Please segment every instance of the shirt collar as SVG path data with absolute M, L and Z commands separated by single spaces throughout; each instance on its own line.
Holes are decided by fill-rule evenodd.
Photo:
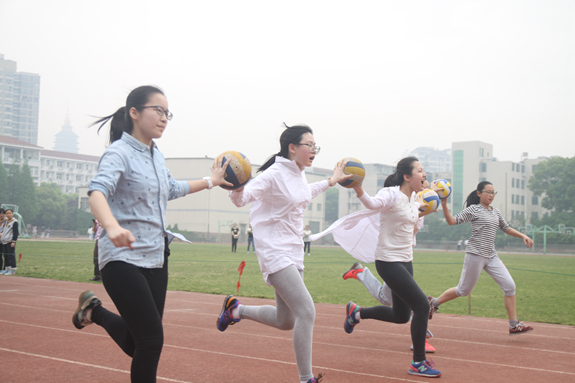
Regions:
M 143 152 L 151 149 L 148 146 L 131 136 L 129 133 L 123 132 L 121 139 L 122 140 L 135 149 L 141 152 Z M 152 148 L 157 148 L 157 147 L 154 141 L 152 141 Z
M 303 172 L 298 166 L 295 161 L 287 159 L 283 157 L 279 156 L 278 155 L 275 159 L 275 163 L 276 162 L 283 165 L 289 167 L 287 168 L 291 168 L 290 170 L 296 171 L 299 173 Z

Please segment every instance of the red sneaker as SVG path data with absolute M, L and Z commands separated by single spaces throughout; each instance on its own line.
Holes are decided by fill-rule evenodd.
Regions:
M 522 322 L 520 322 L 514 327 L 509 329 L 509 334 L 512 335 L 516 335 L 533 331 L 533 327 L 526 325 Z
M 351 278 L 356 279 L 357 279 L 357 273 L 363 272 L 365 270 L 364 269 L 360 262 L 355 262 L 350 269 L 343 274 L 343 279 L 346 280 Z

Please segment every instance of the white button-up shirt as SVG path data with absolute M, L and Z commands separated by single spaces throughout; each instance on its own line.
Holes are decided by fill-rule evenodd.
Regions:
M 304 270 L 303 233 L 303 220 L 304 212 L 314 197 L 327 190 L 329 186 L 327 180 L 309 184 L 307 182 L 304 171 L 300 170 L 295 162 L 278 156 L 273 164 L 260 175 L 248 183 L 242 191 L 230 191 L 230 198 L 236 206 L 241 207 L 251 203 L 250 216 L 250 223 L 257 234 L 254 238 L 260 268 L 265 281 L 269 285 L 268 276 L 282 270 L 292 264 L 300 270 Z
M 375 259 L 388 262 L 409 262 L 413 260 L 413 246 L 414 230 L 419 218 L 418 203 L 415 202 L 415 192 L 410 199 L 403 193 L 399 192 L 397 200 L 394 205 L 384 212 L 380 213 L 380 220 L 378 242 L 375 254 Z M 380 209 L 385 206 L 388 199 L 387 194 L 379 193 L 374 197 L 371 197 L 365 193 L 359 198 L 366 208 L 375 210 Z

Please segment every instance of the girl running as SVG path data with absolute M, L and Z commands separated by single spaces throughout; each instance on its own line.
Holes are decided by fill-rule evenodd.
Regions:
M 97 175 L 91 181 L 89 191 L 89 201 L 92 212 L 104 230 L 98 240 L 99 252 L 99 266 L 104 287 L 121 315 L 113 313 L 102 307 L 101 302 L 91 291 L 84 291 L 79 298 L 79 305 L 72 318 L 74 326 L 79 329 L 94 323 L 102 326 L 123 351 L 132 358 L 131 382 L 155 382 L 158 364 L 163 345 L 163 333 L 162 320 L 168 281 L 168 270 L 169 242 L 173 235 L 166 230 L 166 216 L 167 201 L 217 185 L 224 184 L 232 186 L 223 179 L 226 165 L 213 164 L 211 177 L 193 181 L 175 181 L 166 166 L 163 155 L 153 141 L 161 137 L 172 115 L 168 108 L 167 99 L 159 88 L 148 86 L 135 88 L 128 96 L 125 105 L 112 115 L 102 118 L 93 124 L 100 124 L 100 129 L 110 120 L 110 145 L 100 159 Z
M 236 206 L 240 207 L 251 203 L 250 221 L 258 235 L 254 238 L 258 249 L 257 256 L 265 282 L 274 287 L 276 306 L 244 306 L 232 295 L 225 298 L 223 308 L 217 321 L 217 328 L 224 332 L 228 326 L 246 318 L 283 330 L 293 330 L 293 344 L 299 375 L 299 381 L 303 383 L 314 383 L 320 381 L 322 374 L 315 378 L 312 372 L 312 346 L 315 311 L 314 303 L 303 281 L 304 257 L 302 234 L 304 212 L 312 199 L 340 181 L 350 178 L 352 175 L 345 175 L 342 165 L 336 167 L 332 176 L 326 180 L 310 184 L 307 183 L 304 168 L 312 165 L 313 160 L 321 149 L 316 145 L 312 130 L 304 124 L 285 128 L 280 138 L 281 151 L 269 158 L 258 170 L 262 173 L 242 189 L 230 192 L 230 198 Z
M 315 240 L 331 232 L 335 241 L 339 244 L 350 254 L 360 261 L 371 262 L 375 261 L 377 271 L 392 292 L 391 306 L 360 307 L 352 301 L 347 304 L 344 328 L 347 333 L 352 333 L 356 325 L 363 319 L 373 319 L 395 323 L 408 323 L 412 311 L 411 334 L 413 346 L 413 359 L 407 373 L 427 377 L 441 377 L 441 372 L 435 369 L 433 362 L 426 360 L 425 344 L 429 311 L 429 303 L 425 295 L 413 278 L 413 239 L 416 225 L 422 213 L 417 210 L 424 203 L 422 199 L 416 200 L 416 192 L 423 191 L 426 174 L 416 157 L 406 157 L 397 164 L 396 171 L 387 178 L 382 189 L 373 198 L 365 193 L 361 184 L 354 188 L 358 197 L 367 209 L 349 215 L 337 221 L 329 228 L 318 235 L 312 235 L 310 239 Z
M 478 184 L 477 188 L 468 195 L 466 202 L 466 208 L 454 217 L 450 213 L 447 206 L 447 199 L 443 199 L 441 203 L 446 221 L 449 225 L 453 225 L 471 222 L 472 230 L 472 235 L 465 249 L 466 253 L 462 273 L 458 286 L 448 289 L 439 298 L 428 297 L 430 305 L 429 320 L 441 304 L 456 298 L 469 295 L 477 283 L 482 270 L 486 271 L 500 287 L 504 293 L 504 300 L 509 319 L 509 335 L 515 335 L 530 332 L 534 328 L 518 321 L 516 310 L 516 287 L 513 279 L 504 264 L 499 258 L 495 249 L 495 236 L 498 229 L 511 236 L 523 239 L 525 245 L 529 248 L 533 246 L 533 241 L 527 236 L 510 227 L 497 208 L 491 206 L 497 192 L 491 182 L 483 181 Z

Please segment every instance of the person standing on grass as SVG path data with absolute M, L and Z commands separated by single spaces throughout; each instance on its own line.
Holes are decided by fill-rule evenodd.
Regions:
M 99 266 L 106 291 L 114 303 L 120 315 L 105 309 L 91 290 L 80 294 L 78 306 L 71 320 L 78 330 L 94 322 L 104 328 L 121 349 L 132 358 L 131 371 L 131 381 L 141 383 L 156 382 L 157 369 L 164 341 L 162 319 L 167 291 L 169 244 L 172 234 L 167 231 L 166 213 L 167 201 L 222 184 L 233 186 L 224 179 L 224 173 L 229 161 L 222 165 L 215 160 L 211 170 L 211 177 L 193 181 L 175 181 L 165 166 L 164 156 L 158 149 L 154 141 L 162 136 L 172 115 L 168 108 L 167 99 L 159 88 L 151 86 L 141 86 L 131 91 L 126 100 L 126 104 L 113 114 L 98 120 L 93 125 L 100 124 L 100 129 L 110 120 L 110 145 L 100 159 L 96 176 L 91 181 L 89 189 L 89 202 L 92 212 L 104 230 L 98 240 L 99 250 Z
M 252 306 L 242 305 L 232 294 L 225 298 L 222 310 L 217 320 L 217 328 L 221 331 L 243 319 L 249 319 L 282 330 L 293 330 L 292 337 L 300 383 L 317 383 L 323 376 L 314 377 L 312 369 L 312 347 L 315 316 L 315 305 L 303 281 L 304 257 L 302 234 L 304 213 L 313 198 L 339 182 L 352 177 L 345 174 L 343 164 L 336 166 L 333 174 L 328 180 L 307 184 L 304 168 L 311 166 L 320 149 L 316 144 L 311 128 L 305 125 L 296 125 L 285 129 L 280 138 L 281 151 L 270 157 L 258 170 L 263 173 L 251 181 L 243 188 L 228 193 L 235 206 L 241 207 L 251 203 L 250 221 L 258 235 L 255 239 L 257 246 L 257 257 L 265 282 L 274 287 L 276 306 Z
M 516 286 L 513 279 L 508 270 L 498 256 L 495 247 L 495 240 L 497 229 L 511 236 L 522 239 L 529 249 L 534 245 L 532 239 L 509 226 L 498 209 L 490 206 L 497 194 L 492 183 L 484 180 L 478 184 L 476 189 L 469 194 L 466 201 L 466 208 L 453 217 L 449 211 L 446 198 L 441 201 L 443 212 L 448 225 L 455 225 L 470 222 L 472 227 L 472 235 L 465 249 L 466 253 L 461 277 L 458 285 L 447 290 L 437 298 L 429 297 L 430 310 L 429 319 L 432 319 L 433 313 L 437 312 L 440 305 L 456 298 L 469 295 L 477 283 L 482 270 L 488 273 L 504 292 L 504 301 L 509 320 L 509 335 L 515 335 L 530 332 L 533 328 L 517 320 L 516 307 Z
M 304 252 L 305 255 L 306 251 L 307 248 L 307 253 L 308 257 L 310 255 L 311 243 L 309 236 L 312 234 L 311 230 L 309 229 L 309 225 L 306 225 L 303 232 Z
M 386 178 L 383 188 L 373 197 L 366 194 L 361 183 L 354 188 L 358 198 L 367 209 L 341 218 L 320 234 L 312 235 L 311 239 L 315 240 L 329 233 L 333 235 L 335 241 L 356 259 L 375 263 L 376 269 L 385 283 L 392 290 L 391 307 L 382 305 L 371 307 L 361 307 L 352 301 L 347 304 L 344 330 L 350 335 L 361 320 L 372 319 L 394 323 L 407 323 L 411 319 L 411 335 L 413 347 L 413 358 L 408 370 L 409 374 L 433 378 L 441 376 L 441 372 L 435 369 L 433 361 L 427 361 L 425 348 L 429 311 L 429 303 L 426 296 L 413 277 L 413 242 L 416 226 L 422 214 L 418 209 L 425 201 L 415 193 L 424 190 L 426 174 L 421 164 L 416 157 L 405 157 L 398 162 L 395 172 Z
M 251 224 L 250 224 L 247 230 L 248 238 L 248 240 L 247 253 L 251 252 L 250 251 L 250 243 L 253 249 L 253 253 L 255 253 L 256 252 L 255 247 L 253 236 L 253 230 Z
M 98 260 L 98 240 L 100 237 L 103 229 L 96 219 L 93 219 L 95 235 L 94 240 L 95 238 L 95 244 L 93 252 L 94 275 L 95 276 L 89 280 L 92 281 L 101 282 L 102 280 L 101 272 L 100 272 Z
M 13 209 L 6 209 L 5 214 L 6 218 L 2 224 L 2 233 L 0 237 L 0 241 L 4 258 L 4 269 L 0 273 L 4 275 L 15 275 L 17 268 L 15 250 L 16 243 L 19 236 L 19 229 L 18 222 L 14 217 Z
M 231 227 L 232 246 L 232 252 L 234 252 L 234 254 L 237 250 L 237 244 L 239 237 L 239 229 L 236 222 L 234 222 L 233 225 L 232 229 Z
M 5 222 L 6 220 L 6 212 L 4 208 L 0 208 L 0 240 L 1 240 Z M 0 273 L 1 275 L 4 271 L 4 264 L 3 247 L 1 241 L 0 242 Z

